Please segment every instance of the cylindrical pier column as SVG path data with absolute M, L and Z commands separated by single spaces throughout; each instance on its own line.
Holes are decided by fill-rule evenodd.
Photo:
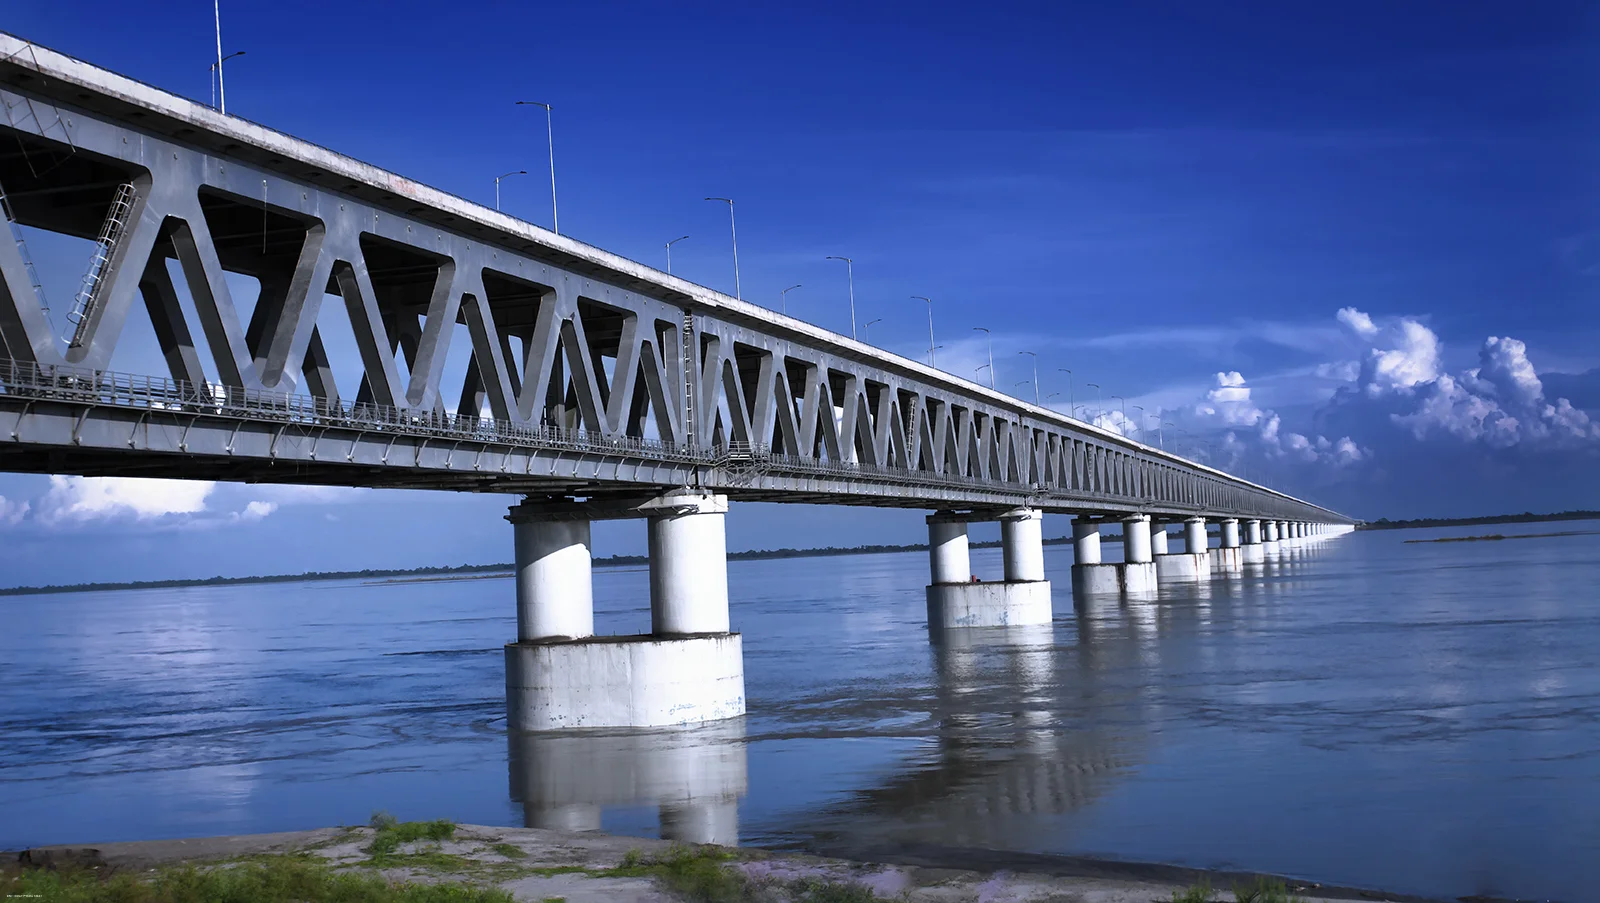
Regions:
M 927 517 L 929 531 L 931 582 L 935 584 L 954 583 L 966 583 L 971 577 L 968 525 L 965 521 L 951 519 L 947 516 L 938 514 Z
M 1150 525 L 1151 548 L 1152 556 L 1169 555 L 1169 538 L 1165 524 L 1152 521 Z
M 1209 543 L 1205 519 L 1200 517 L 1186 519 L 1184 527 L 1185 549 L 1189 554 L 1201 554 L 1207 552 Z
M 1279 522 L 1270 520 L 1262 523 L 1262 536 L 1261 541 L 1265 543 L 1276 542 L 1279 540 Z
M 1078 565 L 1102 564 L 1100 523 L 1090 518 L 1079 517 L 1073 520 L 1072 525 L 1074 544 L 1074 563 Z
M 513 524 L 518 632 L 518 643 L 557 638 L 577 639 L 592 636 L 594 629 L 591 571 L 591 523 L 585 519 L 554 519 L 522 511 L 519 506 L 510 509 L 507 519 Z
M 727 581 L 725 515 L 728 509 L 726 496 L 694 492 L 671 493 L 660 500 L 661 513 L 649 516 L 648 535 L 652 622 L 653 634 L 660 636 L 692 634 L 728 633 L 730 624 Z
M 1152 561 L 1151 549 L 1150 518 L 1146 515 L 1134 515 L 1123 518 L 1124 562 L 1129 563 L 1148 563 Z
M 1262 541 L 1262 521 L 1251 519 L 1244 522 L 1244 530 L 1243 545 L 1259 545 Z
M 1008 582 L 1031 582 L 1046 580 L 1042 547 L 1042 523 L 1043 513 L 1040 509 L 1016 508 L 1001 516 L 1001 524 L 1004 580 Z
M 1238 548 L 1241 544 L 1240 524 L 1237 519 L 1229 518 L 1220 522 L 1219 544 L 1221 548 Z

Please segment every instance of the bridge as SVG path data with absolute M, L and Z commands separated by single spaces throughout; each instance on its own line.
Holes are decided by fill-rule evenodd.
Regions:
M 1053 605 L 1040 547 L 1045 513 L 1074 515 L 1074 594 L 1149 594 L 1164 580 L 1189 581 L 1236 573 L 1283 549 L 1350 529 L 1341 514 L 707 288 L 4 33 L 0 34 L 0 206 L 13 240 L 0 240 L 0 469 L 21 472 L 456 490 L 524 495 L 511 512 L 517 553 L 519 639 L 507 647 L 510 721 L 520 728 L 676 723 L 743 713 L 742 649 L 728 622 L 723 516 L 730 501 L 800 502 L 930 509 L 930 628 L 1049 622 Z M 593 638 L 588 524 L 609 517 L 649 518 L 654 632 L 645 638 Z M 75 297 L 52 308 L 31 259 L 23 226 L 88 240 L 93 248 Z M 999 520 L 1006 550 L 1003 580 L 972 582 L 966 525 Z M 119 372 L 116 350 L 131 316 L 147 316 L 167 372 Z M 321 328 L 335 317 L 354 334 L 360 381 L 340 386 Z M 1102 561 L 1098 531 L 1105 522 L 1122 522 L 1124 562 Z M 260 284 L 253 306 L 234 294 L 229 275 Z M 1184 524 L 1185 552 L 1167 551 L 1167 524 Z M 470 341 L 470 354 L 449 354 L 458 327 Z M 1208 520 L 1220 525 L 1211 549 Z

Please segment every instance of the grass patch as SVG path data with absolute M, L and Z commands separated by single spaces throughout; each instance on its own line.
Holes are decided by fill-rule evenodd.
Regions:
M 1260 875 L 1251 885 L 1234 885 L 1233 890 L 1237 903 L 1306 903 L 1302 898 L 1291 896 L 1283 882 Z
M 494 852 L 508 859 L 523 859 L 527 857 L 526 851 L 516 845 L 502 842 L 494 844 L 490 847 Z
M 766 890 L 774 883 L 750 881 L 742 872 L 727 866 L 740 857 L 728 851 L 712 847 L 673 847 L 660 857 L 648 857 L 636 850 L 629 851 L 616 868 L 589 874 L 617 877 L 648 877 L 689 903 L 761 903 L 773 898 Z M 776 883 L 793 903 L 872 903 L 881 899 L 863 885 L 808 878 L 797 881 Z
M 0 898 L 34 897 L 46 903 L 513 903 L 510 894 L 499 890 L 446 883 L 420 884 L 390 881 L 376 875 L 340 872 L 301 857 L 286 856 L 233 866 L 201 870 L 191 866 L 137 875 L 122 874 L 103 879 L 92 871 L 62 872 L 31 870 L 14 877 L 0 879 Z
M 1202 881 L 1180 891 L 1174 891 L 1172 898 L 1173 903 L 1211 903 L 1213 896 L 1213 890 L 1208 881 Z
M 440 842 L 453 839 L 457 827 L 452 821 L 445 819 L 423 822 L 400 822 L 387 813 L 380 812 L 373 815 L 370 824 L 374 831 L 373 838 L 366 849 L 373 865 L 388 865 L 390 860 L 394 858 L 400 845 L 420 841 Z

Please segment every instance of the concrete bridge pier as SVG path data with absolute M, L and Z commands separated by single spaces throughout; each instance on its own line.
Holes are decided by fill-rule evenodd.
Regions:
M 1153 555 L 1156 566 L 1158 579 L 1161 583 L 1172 582 L 1197 582 L 1210 581 L 1212 566 L 1208 549 L 1208 541 L 1205 518 L 1188 518 L 1184 523 L 1184 534 L 1185 550 L 1180 553 L 1168 553 L 1164 525 L 1153 535 Z
M 1219 521 L 1219 547 L 1210 550 L 1210 558 L 1214 572 L 1226 575 L 1236 575 L 1242 573 L 1243 565 L 1240 524 L 1237 519 L 1227 518 Z
M 1102 520 L 1091 516 L 1077 516 L 1073 521 L 1074 564 L 1072 568 L 1072 587 L 1076 604 L 1081 604 L 1083 597 L 1121 595 L 1123 585 L 1121 565 L 1103 562 L 1100 531 Z
M 1262 542 L 1262 524 L 1260 520 L 1251 519 L 1243 522 L 1244 533 L 1241 546 L 1241 562 L 1246 565 L 1259 565 L 1265 563 L 1265 549 Z
M 540 731 L 578 728 L 681 726 L 736 717 L 745 713 L 742 638 L 729 630 L 725 532 L 726 497 L 685 489 L 629 505 L 528 500 L 510 509 L 516 553 L 518 639 L 505 647 L 508 727 L 511 731 Z M 590 520 L 642 516 L 649 519 L 652 634 L 643 636 L 593 637 Z
M 968 531 L 969 520 L 990 520 L 992 516 L 940 512 L 928 517 L 931 581 L 926 590 L 929 630 L 958 628 L 1021 626 L 1051 623 L 1053 616 L 1050 582 L 1045 578 L 1042 539 L 1042 510 L 1018 507 L 999 515 L 1002 536 L 1003 580 L 996 582 L 977 581 L 971 570 Z
M 1261 529 L 1261 536 L 1260 543 L 1262 547 L 1264 560 L 1276 559 L 1282 551 L 1279 534 L 1279 522 L 1272 520 L 1260 521 Z
M 1132 515 L 1122 518 L 1124 555 L 1123 590 L 1126 595 L 1145 596 L 1152 595 L 1158 590 L 1158 578 L 1153 556 L 1153 547 L 1151 529 L 1151 518 L 1147 515 Z

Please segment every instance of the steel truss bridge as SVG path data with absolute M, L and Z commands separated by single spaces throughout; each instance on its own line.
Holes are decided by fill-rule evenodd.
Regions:
M 7 471 L 438 489 L 584 497 L 637 496 L 683 485 L 711 489 L 735 499 L 977 510 L 1031 506 L 1051 511 L 1237 517 L 1348 524 L 1334 512 L 629 260 L 280 133 L 0 32 L 0 203 L 13 235 L 0 239 L 0 468 Z M 19 225 L 87 239 L 95 249 L 75 298 L 50 310 Z M 115 373 L 112 359 L 130 316 L 148 316 L 167 366 L 163 375 Z M 319 326 L 331 317 L 347 319 L 360 357 L 360 384 L 339 386 Z M 246 321 L 225 274 L 253 276 L 261 291 Z M 447 354 L 457 328 L 470 336 L 470 356 Z M 447 374 L 460 379 L 459 399 L 442 393 Z M 177 291 L 168 261 L 176 261 L 189 303 Z

